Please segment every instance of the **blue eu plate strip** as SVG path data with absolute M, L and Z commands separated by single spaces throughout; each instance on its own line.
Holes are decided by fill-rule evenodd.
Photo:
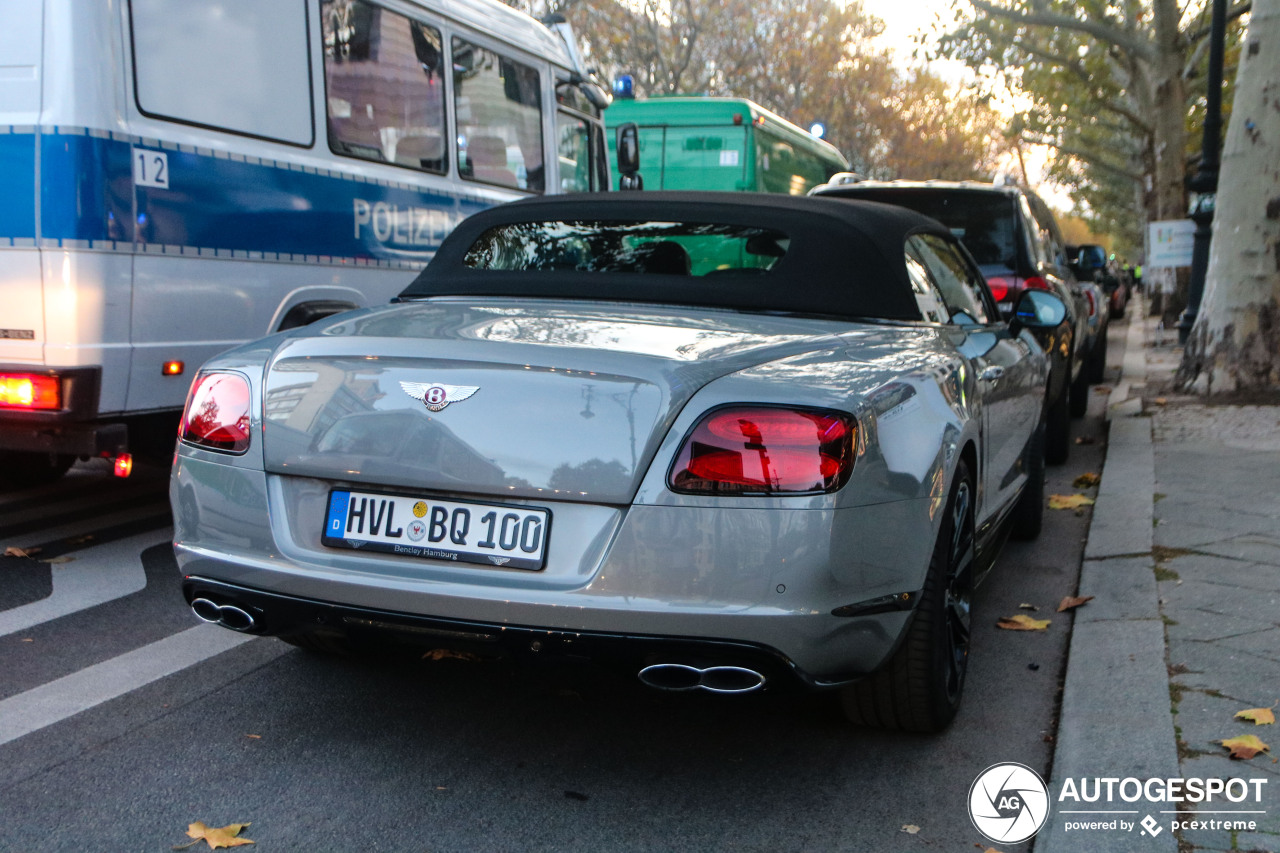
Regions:
M 326 536 L 334 538 L 341 538 L 344 533 L 345 524 L 349 503 L 350 493 L 345 491 L 333 491 L 330 498 L 328 517 L 326 524 Z

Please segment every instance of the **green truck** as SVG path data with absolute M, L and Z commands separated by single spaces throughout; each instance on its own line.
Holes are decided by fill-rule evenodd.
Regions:
M 616 127 L 631 121 L 639 127 L 641 173 L 645 189 L 678 189 L 761 192 L 803 195 L 814 185 L 825 183 L 833 174 L 850 169 L 848 162 L 837 148 L 749 100 L 741 98 L 693 96 L 673 96 L 642 99 L 617 99 L 605 112 L 611 155 L 616 156 Z M 618 189 L 618 176 L 614 175 L 614 189 Z

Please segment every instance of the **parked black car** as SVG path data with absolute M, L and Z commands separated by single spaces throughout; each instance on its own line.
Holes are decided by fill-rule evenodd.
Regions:
M 1087 363 L 1091 354 L 1096 360 L 1098 340 L 1105 365 L 1105 326 L 1096 320 L 1098 306 L 1093 306 L 1068 265 L 1065 241 L 1050 209 L 1036 194 L 1023 187 L 978 182 L 841 180 L 839 175 L 833 182 L 812 188 L 810 194 L 876 201 L 910 208 L 938 220 L 958 236 L 979 265 L 1002 311 L 1008 316 L 1022 291 L 1037 288 L 1058 294 L 1069 308 L 1069 316 L 1058 328 L 1040 330 L 1036 337 L 1051 357 L 1051 374 L 1046 402 L 1046 460 L 1053 464 L 1064 463 L 1070 451 L 1069 418 L 1083 415 L 1087 406 L 1090 373 Z

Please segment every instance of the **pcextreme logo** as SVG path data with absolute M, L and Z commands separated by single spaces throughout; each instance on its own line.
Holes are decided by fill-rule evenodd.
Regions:
M 1262 807 L 1268 779 L 1081 777 L 1062 780 L 1056 799 L 1056 820 L 1062 820 L 1061 831 L 1066 834 L 1119 832 L 1154 838 L 1165 830 L 1216 829 L 1253 832 L 1266 820 L 1268 810 Z M 1047 785 L 1033 769 L 1019 763 L 996 763 L 977 776 L 969 790 L 968 808 L 973 825 L 987 838 L 999 844 L 1015 844 L 1039 834 L 1049 820 L 1051 797 Z

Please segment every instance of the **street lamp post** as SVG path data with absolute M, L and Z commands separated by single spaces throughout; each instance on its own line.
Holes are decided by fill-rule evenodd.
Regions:
M 1185 344 L 1194 325 L 1203 295 L 1208 264 L 1220 163 L 1221 111 L 1227 0 L 1213 0 L 1206 105 L 1201 158 L 1197 172 L 1187 185 L 1192 194 L 1190 217 L 1196 224 L 1187 306 L 1178 323 L 1179 344 Z

